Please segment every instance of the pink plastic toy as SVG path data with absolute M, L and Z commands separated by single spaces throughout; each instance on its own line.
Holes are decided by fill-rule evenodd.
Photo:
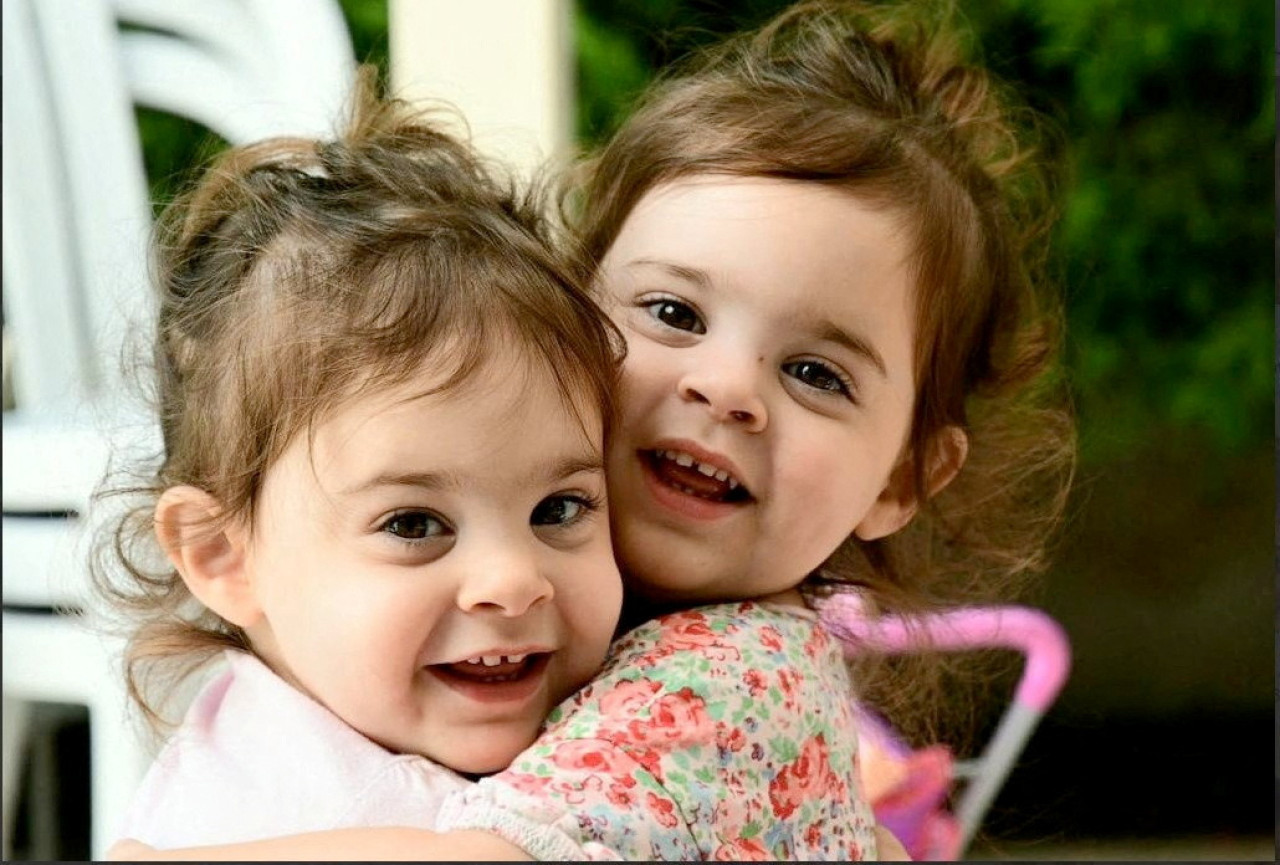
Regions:
M 1066 680 L 1070 666 L 1070 645 L 1060 625 L 1042 611 L 1018 606 L 976 607 L 931 614 L 911 621 L 895 616 L 867 618 L 856 595 L 838 594 L 824 601 L 820 613 L 827 628 L 844 642 L 846 657 L 868 652 L 907 653 L 928 648 L 947 652 L 1006 647 L 1021 652 L 1027 660 L 1014 697 L 980 756 L 972 760 L 955 762 L 947 746 L 937 745 L 913 751 L 883 720 L 861 706 L 856 708 L 863 742 L 863 776 L 878 820 L 897 836 L 914 860 L 956 860 L 963 853 L 1041 717 L 1053 703 Z M 954 812 L 947 807 L 954 784 L 965 784 L 955 799 Z

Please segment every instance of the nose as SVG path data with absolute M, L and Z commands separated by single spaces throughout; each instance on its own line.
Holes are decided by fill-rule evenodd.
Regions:
M 767 428 L 768 414 L 760 389 L 760 371 L 764 361 L 752 358 L 734 359 L 719 355 L 714 357 L 704 356 L 679 379 L 677 387 L 679 397 L 686 402 L 702 404 L 718 422 L 736 426 L 747 432 L 758 433 Z
M 523 545 L 492 540 L 461 564 L 465 569 L 457 596 L 457 607 L 466 612 L 490 611 L 511 618 L 523 615 L 538 605 L 550 601 L 554 596 L 554 587 L 544 574 L 532 550 Z

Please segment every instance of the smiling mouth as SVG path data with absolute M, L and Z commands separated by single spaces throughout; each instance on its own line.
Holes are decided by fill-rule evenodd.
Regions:
M 550 654 L 544 652 L 509 656 L 475 657 L 465 661 L 447 664 L 430 665 L 429 669 L 438 675 L 461 682 L 479 685 L 493 684 L 494 685 L 520 681 L 538 673 L 546 666 Z
M 728 504 L 746 503 L 752 500 L 750 492 L 735 478 L 722 469 L 700 462 L 688 454 L 675 450 L 649 450 L 640 452 L 654 476 L 662 484 L 686 495 L 712 502 Z

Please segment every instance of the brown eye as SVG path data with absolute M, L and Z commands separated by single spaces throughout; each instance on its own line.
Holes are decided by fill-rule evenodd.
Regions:
M 542 500 L 534 509 L 530 518 L 530 524 L 536 526 L 563 526 L 576 522 L 595 507 L 592 503 L 578 496 L 564 495 L 555 495 Z
M 682 302 L 670 299 L 662 299 L 650 303 L 646 305 L 651 316 L 666 325 L 675 329 L 701 334 L 705 332 L 705 327 L 694 309 Z
M 849 385 L 837 372 L 827 365 L 813 360 L 802 360 L 786 364 L 782 368 L 784 372 L 806 385 L 814 389 L 834 394 L 839 394 L 851 397 L 851 390 Z
M 447 534 L 449 528 L 439 519 L 430 513 L 422 511 L 406 511 L 394 514 L 382 525 L 381 530 L 398 538 L 411 541 L 422 540 Z

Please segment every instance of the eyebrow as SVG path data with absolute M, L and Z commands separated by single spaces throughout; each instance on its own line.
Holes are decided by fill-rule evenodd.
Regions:
M 465 484 L 463 479 L 454 472 L 406 472 L 386 471 L 340 491 L 341 495 L 352 496 L 383 487 L 411 487 L 434 492 L 450 489 L 454 490 L 461 489 Z M 597 454 L 587 458 L 572 457 L 561 461 L 544 474 L 532 472 L 526 477 L 560 481 L 579 473 L 604 471 L 603 458 Z M 525 479 L 515 479 L 512 485 L 517 485 Z
M 839 326 L 829 320 L 819 320 L 813 330 L 816 338 L 840 345 L 869 362 L 884 378 L 888 377 L 887 367 L 883 358 L 870 341 Z M 714 290 L 710 275 L 704 270 L 672 262 L 648 258 L 639 258 L 628 263 L 627 267 L 642 266 L 658 268 L 678 278 L 694 284 L 705 290 Z
M 341 490 L 340 495 L 353 496 L 376 488 L 398 486 L 413 487 L 429 491 L 439 491 L 451 488 L 455 489 L 462 486 L 460 479 L 451 472 L 406 472 L 386 471 Z
M 827 320 L 818 323 L 815 333 L 818 339 L 835 343 L 862 357 L 872 365 L 884 378 L 888 378 L 887 367 L 881 355 L 869 341 L 856 334 L 850 332 Z
M 712 281 L 710 275 L 704 270 L 672 262 L 648 258 L 638 258 L 627 263 L 627 267 L 645 266 L 658 268 L 682 280 L 693 283 L 704 289 L 712 289 Z

